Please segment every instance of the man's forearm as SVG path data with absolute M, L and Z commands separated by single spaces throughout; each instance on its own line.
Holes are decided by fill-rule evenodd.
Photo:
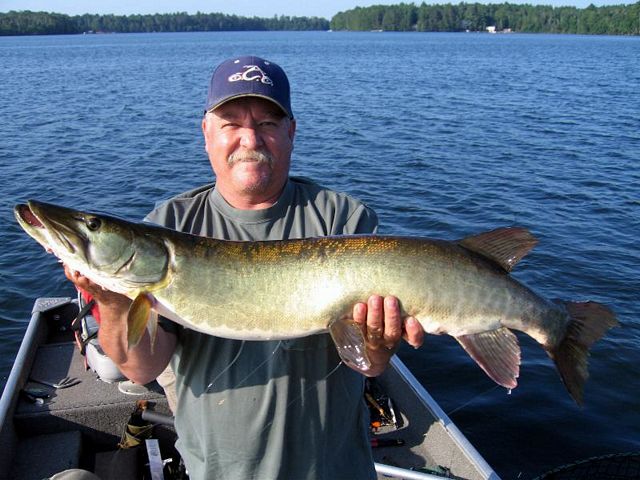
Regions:
M 148 383 L 157 377 L 166 367 L 175 349 L 177 339 L 175 335 L 158 328 L 154 347 L 152 355 L 149 335 L 147 331 L 136 348 L 128 349 L 127 332 L 127 317 L 131 302 L 126 296 L 106 290 L 65 265 L 64 269 L 66 277 L 80 289 L 89 293 L 97 303 L 100 313 L 101 322 L 98 335 L 102 349 L 116 364 L 124 375 L 136 383 Z
M 104 351 L 116 364 L 124 375 L 136 383 L 148 383 L 157 377 L 166 367 L 173 353 L 176 343 L 176 336 L 158 327 L 152 354 L 150 334 L 146 330 L 138 345 L 128 350 L 127 333 L 127 310 L 123 310 L 121 306 L 116 307 L 106 304 L 101 304 L 98 300 L 98 305 L 100 309 L 101 323 L 99 331 L 100 344 Z

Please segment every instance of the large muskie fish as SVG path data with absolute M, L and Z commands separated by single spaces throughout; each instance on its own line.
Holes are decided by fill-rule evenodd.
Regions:
M 329 331 L 343 360 L 366 370 L 369 364 L 361 331 L 350 319 L 353 305 L 372 294 L 397 296 L 404 314 L 414 316 L 428 333 L 452 335 L 495 382 L 509 389 L 516 387 L 521 352 L 513 329 L 523 331 L 538 341 L 554 361 L 571 396 L 581 404 L 587 369 L 588 348 L 617 323 L 609 308 L 593 302 L 579 303 L 545 300 L 512 278 L 508 272 L 537 242 L 525 228 L 506 228 L 472 236 L 457 242 L 392 236 L 346 236 L 277 241 L 247 242 L 224 241 L 194 236 L 147 224 L 132 223 L 119 219 L 31 201 L 15 207 L 16 218 L 25 231 L 69 266 L 105 288 L 123 294 L 134 300 L 129 313 L 129 345 L 137 344 L 149 319 L 153 326 L 159 313 L 191 329 L 226 338 L 260 340 L 293 338 Z

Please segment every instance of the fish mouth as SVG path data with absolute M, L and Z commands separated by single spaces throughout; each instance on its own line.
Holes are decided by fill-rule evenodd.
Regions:
M 39 211 L 38 202 L 28 201 L 28 203 L 16 205 L 14 212 L 18 221 L 30 235 L 34 237 L 49 253 L 53 253 L 60 256 L 55 247 L 57 245 L 61 246 L 69 253 L 73 255 L 77 252 L 77 248 L 68 236 L 78 237 L 77 232 L 63 223 L 57 222 L 52 218 L 47 217 L 44 213 Z
M 33 212 L 29 206 L 25 204 L 20 204 L 16 206 L 15 211 L 20 220 L 29 225 L 35 228 L 45 229 L 44 225 Z

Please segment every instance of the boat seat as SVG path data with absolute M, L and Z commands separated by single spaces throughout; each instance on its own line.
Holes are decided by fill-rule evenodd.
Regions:
M 44 434 L 26 438 L 20 440 L 16 449 L 17 453 L 10 478 L 16 480 L 23 480 L 44 479 L 62 471 L 73 468 L 80 468 L 80 464 L 82 445 L 82 436 L 78 430 L 47 434 Z

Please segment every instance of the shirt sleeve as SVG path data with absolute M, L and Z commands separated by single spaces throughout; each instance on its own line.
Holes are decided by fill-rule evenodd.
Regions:
M 346 234 L 369 234 L 376 233 L 378 228 L 378 218 L 376 212 L 362 204 L 360 204 L 348 219 L 344 226 L 343 233 Z
M 168 228 L 176 229 L 177 221 L 175 213 L 175 209 L 171 208 L 170 202 L 167 202 L 158 206 L 144 217 L 143 222 L 150 223 Z

